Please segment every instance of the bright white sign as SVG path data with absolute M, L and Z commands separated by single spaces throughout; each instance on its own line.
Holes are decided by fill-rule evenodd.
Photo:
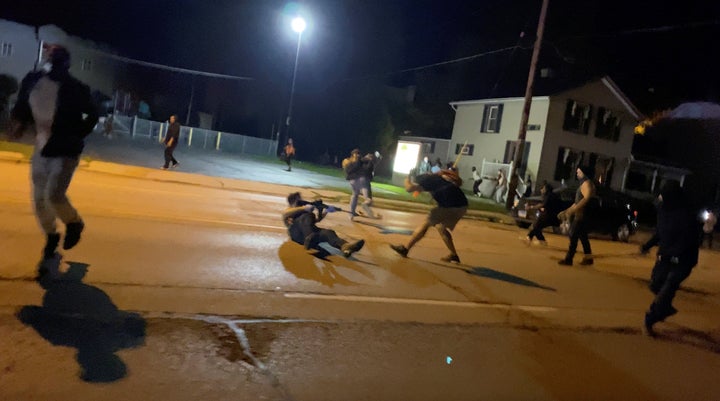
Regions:
M 412 142 L 399 141 L 398 144 L 394 162 L 393 171 L 402 174 L 409 174 L 410 170 L 416 167 L 420 153 L 421 145 L 420 143 Z

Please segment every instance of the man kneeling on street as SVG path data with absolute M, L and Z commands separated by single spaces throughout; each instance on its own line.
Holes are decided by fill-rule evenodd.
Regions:
M 338 237 L 334 230 L 320 228 L 316 226 L 316 223 L 322 220 L 327 214 L 334 209 L 319 202 L 310 202 L 303 200 L 299 192 L 289 194 L 287 198 L 289 207 L 283 212 L 283 220 L 288 230 L 288 234 L 293 241 L 304 246 L 306 250 L 314 249 L 319 250 L 319 243 L 326 242 L 331 246 L 341 251 L 345 257 L 349 257 L 363 247 L 365 240 L 361 240 L 350 242 Z M 317 215 L 314 213 L 317 209 Z

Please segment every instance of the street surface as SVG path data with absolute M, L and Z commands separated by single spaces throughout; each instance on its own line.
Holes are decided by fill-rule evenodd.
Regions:
M 231 400 L 716 400 L 720 398 L 720 318 L 720 255 L 714 251 L 701 250 L 700 262 L 675 299 L 679 314 L 658 325 L 658 338 L 647 338 L 640 331 L 643 314 L 652 298 L 646 287 L 653 259 L 636 255 L 639 238 L 628 244 L 592 238 L 597 263 L 592 268 L 557 266 L 567 244 L 565 237 L 549 235 L 549 247 L 527 246 L 517 239 L 525 232 L 514 226 L 469 219 L 461 221 L 454 234 L 462 265 L 440 263 L 446 251 L 437 233 L 432 232 L 403 260 L 387 244 L 406 242 L 422 213 L 382 209 L 383 219 L 351 223 L 346 213 L 334 213 L 320 224 L 334 229 L 344 238 L 366 240 L 366 247 L 348 260 L 335 253 L 321 259 L 288 240 L 280 218 L 291 183 L 322 180 L 301 170 L 288 173 L 266 163 L 261 174 L 293 177 L 261 182 L 194 174 L 188 154 L 177 171 L 92 161 L 79 169 L 68 193 L 87 224 L 81 243 L 56 263 L 58 280 L 40 283 L 34 280 L 44 238 L 36 224 L 29 199 L 29 164 L 0 157 L 0 366 L 0 400 Z M 347 195 L 324 193 L 329 199 L 346 200 Z M 225 160 L 224 172 L 237 168 Z

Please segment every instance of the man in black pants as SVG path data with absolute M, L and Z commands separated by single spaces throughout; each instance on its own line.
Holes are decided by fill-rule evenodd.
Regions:
M 577 190 L 574 204 L 567 209 L 558 214 L 558 219 L 563 220 L 569 218 L 571 219 L 569 248 L 565 258 L 557 262 L 561 265 L 572 266 L 574 254 L 576 253 L 578 240 L 582 243 L 584 254 L 583 260 L 579 263 L 582 265 L 592 265 L 594 262 L 588 235 L 592 219 L 598 203 L 596 196 L 596 191 L 594 183 L 588 177 L 588 169 L 585 167 L 578 167 L 576 171 L 577 178 L 580 180 L 580 185 Z
M 542 197 L 542 201 L 540 204 L 533 206 L 526 207 L 527 212 L 530 213 L 535 210 L 538 210 L 540 214 L 525 238 L 528 245 L 531 244 L 533 237 L 536 237 L 541 244 L 548 245 L 542 232 L 544 228 L 558 225 L 559 223 L 556 215 L 560 212 L 559 197 L 553 192 L 553 188 L 550 184 L 546 183 L 540 189 Z
M 656 231 L 653 237 L 641 247 L 640 252 L 646 254 L 654 245 L 659 245 L 655 265 L 652 271 L 649 286 L 655 297 L 645 316 L 643 328 L 644 333 L 648 335 L 654 335 L 653 327 L 655 323 L 663 321 L 678 312 L 672 305 L 672 301 L 680 285 L 690 274 L 693 267 L 698 263 L 700 223 L 689 207 L 679 183 L 670 180 L 663 188 L 659 197 L 661 203 L 658 212 Z
M 299 191 L 288 195 L 287 199 L 289 206 L 283 213 L 283 221 L 288 230 L 288 234 L 293 241 L 304 246 L 306 250 L 314 249 L 319 250 L 318 245 L 322 242 L 326 242 L 331 246 L 342 251 L 344 257 L 349 257 L 354 253 L 360 250 L 364 245 L 365 241 L 361 239 L 353 242 L 349 242 L 343 239 L 339 238 L 334 230 L 320 228 L 315 225 L 327 215 L 329 207 L 322 207 L 318 209 L 315 204 L 302 199 Z M 317 210 L 317 216 L 313 211 Z
M 179 165 L 178 161 L 174 158 L 173 153 L 178 144 L 181 125 L 176 121 L 177 117 L 176 115 L 172 115 L 169 119 L 169 123 L 164 143 L 166 147 L 164 152 L 165 162 L 162 169 L 169 169 L 171 161 L 172 164 L 173 169 Z

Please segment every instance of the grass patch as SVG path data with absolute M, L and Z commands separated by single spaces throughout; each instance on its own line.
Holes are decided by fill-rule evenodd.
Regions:
M 11 142 L 3 140 L 0 140 L 0 151 L 21 153 L 24 157 L 29 159 L 33 155 L 34 146 L 18 142 Z

